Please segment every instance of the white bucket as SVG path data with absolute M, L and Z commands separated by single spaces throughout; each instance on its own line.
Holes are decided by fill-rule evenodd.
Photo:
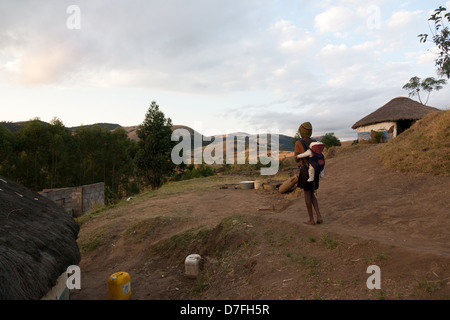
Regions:
M 187 256 L 185 260 L 185 273 L 187 277 L 191 278 L 195 278 L 199 275 L 200 269 L 200 264 L 201 256 L 197 254 L 192 254 L 188 256 Z

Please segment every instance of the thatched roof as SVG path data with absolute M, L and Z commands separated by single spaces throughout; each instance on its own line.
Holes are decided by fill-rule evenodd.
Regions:
M 17 300 L 30 300 L 41 299 L 56 283 L 57 278 L 71 265 L 77 265 L 80 260 L 80 252 L 76 242 L 79 230 L 79 226 L 64 209 L 46 198 L 0 175 L 0 299 Z
M 401 120 L 418 120 L 422 118 L 428 114 L 432 112 L 439 111 L 439 109 L 432 107 L 426 106 L 409 98 L 403 97 L 397 97 L 392 100 L 377 110 L 355 123 L 351 128 L 355 129 L 361 126 L 369 125 L 377 123 L 386 122 L 393 122 Z

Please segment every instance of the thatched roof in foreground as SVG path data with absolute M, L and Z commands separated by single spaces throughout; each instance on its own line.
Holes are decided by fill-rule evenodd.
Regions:
M 377 110 L 355 123 L 351 128 L 355 129 L 361 126 L 369 125 L 382 122 L 393 122 L 401 120 L 419 120 L 428 114 L 432 112 L 439 111 L 439 109 L 432 107 L 426 106 L 409 98 L 403 97 L 397 97 L 392 100 Z
M 80 260 L 80 252 L 76 242 L 79 230 L 79 226 L 64 209 L 46 198 L 0 175 L 0 299 L 16 300 L 21 299 L 33 300 L 42 298 L 56 283 L 57 278 L 71 265 L 77 265 Z

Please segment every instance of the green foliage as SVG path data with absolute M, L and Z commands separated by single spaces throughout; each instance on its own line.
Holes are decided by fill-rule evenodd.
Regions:
M 195 169 L 194 165 L 190 165 L 188 166 L 186 172 L 185 170 L 181 176 L 181 180 L 189 180 L 189 179 L 205 177 L 214 176 L 216 173 L 214 169 L 210 166 L 205 164 L 203 164 L 196 168 Z
M 327 149 L 333 146 L 341 146 L 341 144 L 340 140 L 336 137 L 335 138 L 334 133 L 326 133 L 322 139 L 321 140 L 322 143 L 324 143 Z
M 418 96 L 420 103 L 424 104 L 428 104 L 429 97 L 432 91 L 437 91 L 441 90 L 446 83 L 447 83 L 445 79 L 441 79 L 437 80 L 433 77 L 429 77 L 421 81 L 421 78 L 415 76 L 410 79 L 408 83 L 403 86 L 403 89 L 411 91 L 409 93 L 410 97 Z M 425 103 L 423 103 L 420 94 L 421 90 L 429 92 L 428 93 Z
M 297 131 L 295 135 L 293 140 L 292 141 L 292 145 L 294 145 L 295 147 L 296 142 L 301 140 L 302 139 L 299 131 Z
M 441 6 L 435 10 L 428 20 L 434 22 L 434 30 L 435 31 L 431 30 L 433 43 L 435 44 L 440 51 L 438 58 L 435 60 L 435 64 L 438 69 L 438 73 L 450 79 L 450 31 L 449 27 L 446 23 L 450 22 L 450 12 L 446 13 L 447 9 Z M 421 34 L 419 36 L 421 44 L 427 41 L 429 34 Z
M 172 123 L 170 118 L 166 119 L 163 112 L 159 110 L 159 107 L 154 100 L 146 113 L 145 119 L 136 132 L 139 138 L 137 153 L 136 152 L 135 161 L 137 167 L 150 184 L 153 189 L 157 189 L 173 174 L 175 166 L 171 160 L 171 152 L 176 143 L 171 141 L 172 129 Z
M 341 146 L 341 144 L 340 140 L 336 137 L 335 138 L 334 133 L 326 133 L 322 138 L 320 141 L 325 144 L 326 148 L 329 148 L 333 146 Z M 298 131 L 295 135 L 293 140 L 292 141 L 292 142 L 294 146 L 296 142 L 301 140 L 302 139 L 300 134 Z
M 77 180 L 79 185 L 87 184 L 104 181 L 106 186 L 109 186 L 111 192 L 117 196 L 130 194 L 129 189 L 130 178 L 134 177 L 134 169 L 133 160 L 136 147 L 136 143 L 128 138 L 127 134 L 123 128 L 118 128 L 113 131 L 97 126 L 91 127 L 80 127 L 75 130 L 74 137 L 77 152 L 75 157 L 76 165 Z
M 49 123 L 43 122 L 36 118 L 27 122 L 13 133 L 0 124 L 0 174 L 8 177 L 35 191 L 46 189 L 76 186 L 104 181 L 108 192 L 116 198 L 137 190 L 135 183 L 129 181 L 134 175 L 133 159 L 137 143 L 129 139 L 123 128 L 118 128 L 112 132 L 105 128 L 97 126 L 77 128 L 73 133 L 59 119 L 55 118 Z
M 321 241 L 325 244 L 328 249 L 334 249 L 338 246 L 338 242 L 335 240 L 331 238 L 329 234 L 326 234 L 322 236 Z
M 14 150 L 16 146 L 17 141 L 14 135 L 4 126 L 0 123 L 0 174 L 7 176 L 11 174 L 14 169 L 14 165 L 16 161 L 16 156 Z

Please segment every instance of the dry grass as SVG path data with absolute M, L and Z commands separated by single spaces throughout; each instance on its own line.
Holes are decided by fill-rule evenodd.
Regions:
M 446 110 L 432 113 L 417 122 L 408 130 L 403 133 L 380 148 L 380 154 L 385 164 L 403 172 L 417 172 L 428 173 L 436 175 L 446 175 L 450 174 L 450 110 Z

